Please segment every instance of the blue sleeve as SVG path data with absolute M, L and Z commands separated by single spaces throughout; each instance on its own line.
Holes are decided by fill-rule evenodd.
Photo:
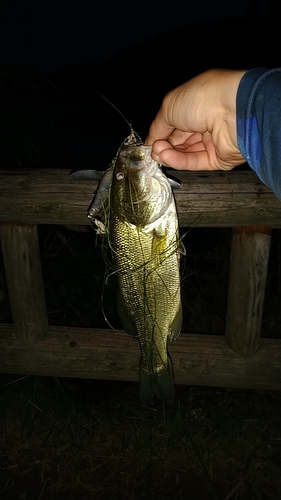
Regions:
M 243 156 L 250 166 L 256 173 L 260 180 L 272 190 L 281 201 L 281 109 L 280 105 L 281 97 L 281 68 L 269 70 L 262 68 L 256 68 L 246 72 L 242 78 L 238 89 L 236 101 L 237 129 L 238 146 Z

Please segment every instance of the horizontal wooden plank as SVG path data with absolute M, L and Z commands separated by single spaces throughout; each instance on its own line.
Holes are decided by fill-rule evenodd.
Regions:
M 244 225 L 261 224 L 273 227 L 281 227 L 281 203 L 271 191 L 259 181 L 254 172 L 234 170 L 230 172 L 180 172 L 172 170 L 172 175 L 180 180 L 182 187 L 174 192 L 176 200 L 180 226 L 215 227 L 230 227 Z M 74 181 L 70 179 L 69 170 L 51 169 L 40 170 L 8 169 L 1 169 L 0 174 L 0 221 L 15 220 L 22 222 L 42 224 L 77 224 L 88 225 L 87 210 L 91 202 L 97 185 L 96 181 Z
M 127 335 L 124 331 L 116 332 L 111 330 L 64 327 L 50 327 L 47 338 L 36 343 L 23 343 L 15 339 L 13 325 L 1 325 L 0 352 L 0 372 L 9 373 L 52 376 L 137 381 L 140 352 L 138 342 Z M 187 334 L 182 333 L 176 341 L 168 344 L 173 363 L 176 383 L 180 384 L 191 385 L 213 386 L 276 390 L 281 388 L 281 340 L 275 339 L 262 339 L 261 346 L 257 353 L 248 357 L 239 356 L 226 345 L 224 336 L 213 335 Z

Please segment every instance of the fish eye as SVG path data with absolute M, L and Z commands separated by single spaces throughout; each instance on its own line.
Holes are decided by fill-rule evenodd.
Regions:
M 124 173 L 122 172 L 117 172 L 116 175 L 116 179 L 119 183 L 120 182 L 124 180 Z

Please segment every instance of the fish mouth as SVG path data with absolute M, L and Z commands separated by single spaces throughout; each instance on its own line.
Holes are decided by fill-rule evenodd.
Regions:
M 139 144 L 124 144 L 124 147 L 121 149 L 120 154 L 121 157 L 126 157 L 131 160 L 134 161 L 140 161 L 145 160 L 145 158 L 149 155 L 150 155 L 152 148 L 152 146 L 144 145 L 141 143 Z
M 159 164 L 152 159 L 151 154 L 152 147 L 141 144 L 141 145 L 137 146 L 133 145 L 129 145 L 123 148 L 120 152 L 120 158 L 124 163 L 129 170 L 136 171 L 149 168 L 151 176 L 158 168 Z

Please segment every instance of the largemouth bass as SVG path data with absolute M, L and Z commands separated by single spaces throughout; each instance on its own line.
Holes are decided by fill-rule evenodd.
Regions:
M 167 351 L 167 341 L 176 339 L 180 332 L 182 321 L 182 311 L 180 291 L 180 273 L 179 269 L 180 247 L 178 229 L 178 220 L 175 203 L 169 179 L 163 173 L 159 164 L 151 158 L 151 147 L 143 145 L 133 132 L 122 145 L 112 163 L 112 167 L 107 171 L 100 184 L 94 200 L 89 210 L 89 217 L 93 219 L 105 203 L 107 193 L 109 198 L 105 224 L 114 263 L 118 278 L 118 290 L 117 303 L 120 319 L 126 332 L 139 340 L 141 355 L 139 372 L 140 378 L 139 392 L 141 405 L 152 405 L 155 394 L 166 403 L 173 402 L 175 394 L 172 364 Z

